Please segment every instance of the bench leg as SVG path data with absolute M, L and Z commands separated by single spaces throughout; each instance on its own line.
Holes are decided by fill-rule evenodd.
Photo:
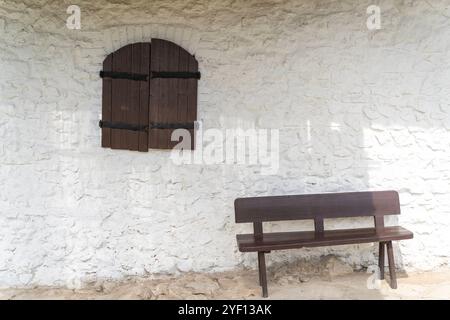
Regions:
M 379 264 L 380 276 L 380 280 L 383 280 L 384 278 L 384 274 L 385 256 L 385 242 L 379 242 Z
M 265 252 L 260 252 L 259 250 L 258 255 L 258 260 L 259 274 L 260 284 L 262 287 L 262 293 L 263 297 L 268 297 L 267 282 L 266 268 L 265 261 Z
M 259 285 L 262 286 L 261 268 L 261 260 L 259 256 L 260 253 L 258 251 L 258 271 L 259 281 Z
M 390 242 L 387 242 L 387 250 L 389 267 L 390 279 L 390 285 L 392 289 L 396 289 L 397 287 L 397 283 L 395 269 L 395 265 L 393 252 L 392 241 L 388 241 Z

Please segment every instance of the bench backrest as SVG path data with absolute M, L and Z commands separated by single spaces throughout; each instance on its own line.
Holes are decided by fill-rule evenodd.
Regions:
M 376 227 L 383 227 L 384 215 L 391 215 L 400 214 L 400 210 L 399 197 L 397 191 L 378 191 L 376 192 L 357 192 L 314 194 L 241 198 L 235 199 L 235 219 L 237 223 L 261 223 L 265 221 L 276 221 L 291 220 L 314 219 L 316 231 L 323 231 L 323 218 L 330 218 L 374 216 Z

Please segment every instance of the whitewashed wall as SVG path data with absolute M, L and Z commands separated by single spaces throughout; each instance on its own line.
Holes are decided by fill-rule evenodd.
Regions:
M 233 199 L 244 196 L 341 191 L 391 189 L 400 190 L 403 215 L 388 222 L 404 225 L 414 231 L 416 239 L 402 242 L 396 249 L 399 263 L 408 270 L 429 270 L 447 265 L 450 259 L 450 10 L 447 1 L 334 1 L 330 0 L 172 1 L 124 0 L 110 1 L 0 1 L 0 286 L 57 285 L 79 286 L 86 280 L 183 271 L 219 271 L 255 265 L 254 256 L 237 253 L 234 233 L 248 229 L 234 224 Z M 203 75 L 199 85 L 199 118 L 203 119 L 205 128 L 255 127 L 280 129 L 280 170 L 276 176 L 262 176 L 253 167 L 224 165 L 175 166 L 169 159 L 169 152 L 151 150 L 147 153 L 100 149 L 101 82 L 98 76 L 104 56 L 125 44 L 148 40 L 153 37 L 172 40 L 196 54 Z M 360 245 L 273 253 L 268 257 L 271 262 L 334 253 L 358 269 L 376 261 L 375 245 Z M 376 3 L 381 6 L 382 30 L 370 31 L 366 28 L 366 6 Z M 68 4 L 77 4 L 81 7 L 82 30 L 68 30 L 65 26 Z M 326 227 L 368 225 L 369 219 L 353 221 L 327 221 Z M 307 222 L 296 226 L 303 229 L 312 228 Z M 287 226 L 279 223 L 272 230 Z

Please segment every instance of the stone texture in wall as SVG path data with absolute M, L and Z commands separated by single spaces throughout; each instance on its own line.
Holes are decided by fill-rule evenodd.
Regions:
M 295 0 L 251 1 L 150 1 L 144 0 L 80 1 L 82 30 L 68 30 L 65 26 L 67 1 L 23 1 L 0 1 L 0 219 L 0 286 L 63 285 L 80 286 L 83 282 L 106 278 L 121 279 L 127 276 L 194 271 L 222 271 L 256 265 L 254 255 L 238 253 L 234 233 L 249 230 L 250 226 L 235 226 L 232 200 L 244 196 L 362 190 L 394 189 L 400 191 L 403 214 L 399 217 L 389 217 L 388 224 L 400 223 L 415 232 L 415 239 L 395 245 L 399 265 L 407 269 L 429 270 L 448 265 L 450 254 L 450 183 L 450 156 L 449 65 L 450 13 L 445 1 L 377 1 L 381 8 L 382 30 L 369 31 L 366 27 L 368 1 Z M 144 153 L 100 149 L 101 82 L 98 75 L 104 57 L 126 43 L 150 40 L 153 36 L 175 41 L 196 55 L 203 76 L 199 84 L 199 117 L 207 128 L 275 128 L 280 130 L 280 169 L 277 175 L 262 176 L 251 166 L 213 165 L 175 166 L 166 150 Z M 334 254 L 356 269 L 376 262 L 376 246 L 366 244 L 271 253 L 269 263 Z M 326 227 L 349 227 L 370 225 L 371 219 L 326 221 Z M 267 230 L 294 228 L 307 229 L 313 225 L 305 222 L 296 224 L 274 223 Z

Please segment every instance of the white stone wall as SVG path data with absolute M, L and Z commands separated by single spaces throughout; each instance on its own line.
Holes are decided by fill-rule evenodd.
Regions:
M 450 258 L 450 55 L 450 9 L 447 1 L 411 1 L 254 0 L 174 1 L 124 0 L 108 1 L 16 1 L 0 1 L 0 286 L 59 285 L 78 286 L 91 279 L 190 271 L 218 271 L 255 265 L 255 256 L 237 252 L 234 233 L 251 228 L 234 224 L 233 199 L 244 196 L 340 191 L 393 189 L 400 190 L 403 214 L 388 221 L 411 228 L 416 238 L 397 245 L 398 263 L 408 270 L 427 270 L 447 266 Z M 207 128 L 233 128 L 240 127 L 275 128 L 280 130 L 280 169 L 277 175 L 263 177 L 254 168 L 242 165 L 173 165 L 168 152 L 151 150 L 147 153 L 108 150 L 100 148 L 101 81 L 98 76 L 105 55 L 126 44 L 153 38 L 172 40 L 196 54 L 203 75 L 199 85 L 199 117 Z M 376 261 L 376 246 L 367 244 L 272 253 L 269 257 L 270 262 L 334 253 L 358 269 Z M 366 9 L 371 3 L 381 6 L 382 30 L 371 31 L 366 28 Z M 69 4 L 78 4 L 81 9 L 81 30 L 68 30 L 65 26 Z M 366 226 L 371 220 L 326 221 L 326 227 Z M 272 225 L 267 229 L 312 228 L 310 221 L 294 225 L 283 223 Z

